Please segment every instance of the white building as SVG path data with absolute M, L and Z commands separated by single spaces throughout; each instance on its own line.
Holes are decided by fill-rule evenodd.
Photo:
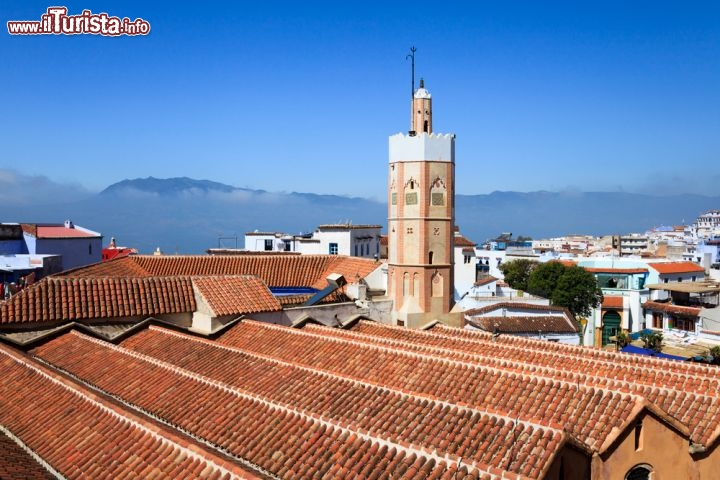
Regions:
M 578 323 L 572 314 L 564 308 L 532 303 L 512 302 L 497 302 L 481 308 L 465 311 L 466 328 L 481 330 L 498 335 L 510 335 L 527 337 L 539 340 L 578 345 L 580 339 Z
M 692 227 L 694 235 L 698 238 L 710 238 L 716 236 L 720 236 L 720 210 L 711 210 L 700 215 L 696 220 Z
M 313 233 L 294 235 L 278 232 L 265 232 L 255 231 L 245 233 L 245 250 L 255 252 L 295 252 L 303 254 L 327 254 L 352 256 L 364 258 L 379 258 L 381 225 L 356 225 L 349 223 L 342 224 L 328 224 L 320 225 Z

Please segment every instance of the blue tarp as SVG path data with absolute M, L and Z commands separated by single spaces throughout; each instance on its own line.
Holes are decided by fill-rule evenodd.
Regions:
M 652 350 L 639 347 L 631 345 L 628 345 L 621 349 L 622 352 L 642 355 L 653 356 L 658 358 L 662 358 L 676 360 L 686 361 L 687 358 L 679 356 L 666 354 L 662 353 L 658 353 Z
M 633 332 L 629 334 L 631 340 L 638 340 L 644 334 L 648 334 L 653 333 L 653 329 L 644 329 L 644 330 L 637 332 Z

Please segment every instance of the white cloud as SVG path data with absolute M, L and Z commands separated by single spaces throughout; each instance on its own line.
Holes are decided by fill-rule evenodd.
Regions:
M 76 201 L 85 198 L 92 193 L 82 186 L 74 183 L 63 184 L 54 182 L 46 177 L 38 175 L 34 176 L 25 175 L 11 169 L 0 169 L 0 202 L 5 206 L 22 206 L 65 203 Z

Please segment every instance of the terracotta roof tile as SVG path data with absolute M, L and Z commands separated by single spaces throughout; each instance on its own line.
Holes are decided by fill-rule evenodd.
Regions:
M 0 367 L 4 373 L 0 378 L 0 424 L 18 438 L 54 470 L 64 477 L 73 478 L 84 475 L 90 478 L 198 478 L 201 471 L 208 478 L 258 478 L 254 475 L 197 446 L 191 446 L 171 431 L 123 409 L 28 358 L 0 345 Z
M 487 332 L 508 333 L 531 333 L 536 335 L 540 332 L 545 333 L 577 334 L 579 330 L 576 324 L 565 315 L 532 315 L 520 316 L 513 315 L 509 316 L 488 316 L 476 317 L 468 322 Z
M 343 274 L 348 282 L 353 282 L 358 277 L 363 278 L 381 265 L 371 259 L 334 255 L 294 255 L 288 256 L 266 255 L 249 256 L 219 255 L 160 256 L 148 255 L 133 255 L 128 257 L 72 270 L 59 275 L 76 277 L 113 276 L 207 276 L 230 275 L 250 275 L 258 277 L 269 287 L 296 287 L 303 286 L 321 289 L 327 286 L 326 277 L 332 273 Z
M 101 277 L 82 278 L 62 277 L 46 277 L 0 304 L 0 324 L 11 324 L 35 322 L 61 322 L 92 319 L 104 319 L 124 317 L 139 317 L 195 311 L 195 302 L 190 277 L 113 278 Z
M 212 311 L 215 316 L 223 316 L 227 315 L 277 311 L 281 310 L 281 304 L 260 279 L 252 276 L 214 276 L 210 277 L 192 277 L 192 283 Z
M 126 341 L 121 348 L 75 333 L 69 333 L 33 350 L 43 360 L 82 378 L 96 387 L 181 429 L 237 459 L 258 466 L 261 470 L 284 478 L 343 477 L 363 477 L 386 472 L 397 475 L 417 469 L 417 475 L 439 476 L 448 469 L 445 456 L 424 447 L 426 443 L 417 443 L 429 435 L 438 443 L 448 435 L 440 429 L 441 424 L 428 418 L 415 427 L 416 435 L 398 436 L 393 417 L 410 423 L 426 412 L 441 419 L 457 416 L 457 429 L 464 422 L 480 425 L 499 423 L 498 442 L 516 433 L 527 432 L 527 440 L 519 450 L 524 453 L 516 467 L 538 472 L 545 464 L 537 465 L 537 442 L 545 443 L 552 452 L 563 439 L 563 431 L 524 424 L 515 425 L 489 415 L 449 409 L 440 403 L 436 405 L 341 378 L 229 349 L 215 343 L 151 327 Z M 392 398 L 408 404 L 408 409 L 396 409 L 386 402 Z M 465 463 L 470 469 L 488 470 L 480 461 L 475 465 L 469 457 Z M 489 452 L 468 452 L 472 455 L 490 457 Z M 375 415 L 362 413 L 375 410 Z
M 26 450 L 28 448 L 23 444 L 19 445 L 4 433 L 0 433 L 0 478 L 10 480 L 14 479 L 35 480 L 50 480 L 56 478 L 44 467 Z
M 698 317 L 702 308 L 697 307 L 681 306 L 668 303 L 650 301 L 646 301 L 643 305 L 643 308 L 651 311 L 662 312 L 689 317 Z
M 453 238 L 453 242 L 455 247 L 475 247 L 477 244 L 471 240 L 461 235 L 456 234 Z
M 691 273 L 704 273 L 704 269 L 697 264 L 687 261 L 682 262 L 653 263 L 647 265 L 661 274 Z
M 482 278 L 474 283 L 475 286 L 482 286 L 491 283 L 496 282 L 500 279 L 498 279 L 492 276 L 489 276 Z
M 609 296 L 604 296 L 602 304 L 602 308 L 623 308 L 624 297 L 620 296 L 611 296 L 607 295 Z

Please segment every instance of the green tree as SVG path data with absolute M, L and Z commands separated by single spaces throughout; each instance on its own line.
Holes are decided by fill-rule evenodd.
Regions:
M 562 263 L 555 261 L 550 261 L 538 265 L 533 269 L 527 283 L 527 291 L 531 294 L 546 298 L 551 298 L 560 278 L 567 268 Z
M 643 342 L 645 348 L 652 350 L 659 353 L 662 349 L 663 337 L 662 333 L 656 332 L 646 333 L 640 335 Z
M 622 331 L 619 331 L 616 335 L 616 341 L 618 344 L 621 349 L 631 343 L 631 341 L 630 336 L 626 333 Z
M 566 267 L 557 282 L 556 286 L 551 295 L 552 305 L 565 307 L 577 317 L 587 317 L 591 315 L 592 309 L 599 306 L 603 300 L 603 295 L 594 275 L 583 268 L 578 266 Z
M 538 266 L 538 262 L 526 259 L 517 259 L 501 264 L 499 267 L 504 276 L 504 280 L 514 289 L 526 291 L 528 290 L 528 280 L 533 269 Z

